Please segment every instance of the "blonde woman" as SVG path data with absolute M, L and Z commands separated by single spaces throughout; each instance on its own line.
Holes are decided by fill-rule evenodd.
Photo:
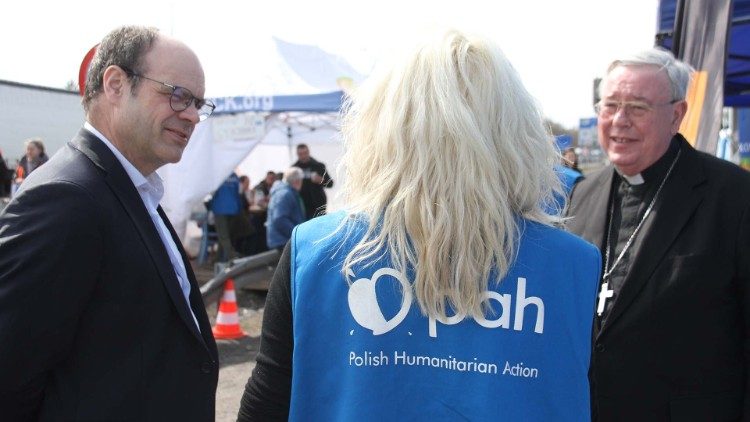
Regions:
M 553 167 L 561 160 L 534 101 L 501 51 L 489 41 L 450 31 L 419 46 L 397 64 L 371 77 L 349 100 L 343 121 L 346 210 L 297 226 L 283 255 L 268 295 L 260 353 L 242 401 L 239 420 L 468 420 L 588 420 L 589 412 L 588 370 L 592 312 L 601 259 L 595 247 L 553 226 L 560 218 L 549 213 L 562 189 Z

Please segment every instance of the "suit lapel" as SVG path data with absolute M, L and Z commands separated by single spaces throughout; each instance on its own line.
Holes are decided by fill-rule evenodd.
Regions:
M 194 334 L 201 339 L 214 356 L 218 355 L 215 346 L 209 348 L 209 345 L 215 344 L 213 340 L 212 328 L 204 310 L 205 306 L 200 294 L 200 290 L 194 273 L 184 250 L 181 246 L 181 242 L 168 219 L 161 206 L 156 209 L 168 229 L 173 240 L 177 246 L 180 253 L 180 257 L 185 265 L 186 272 L 191 289 L 189 297 L 191 307 L 200 327 L 200 333 L 196 328 L 191 316 L 187 314 L 190 319 L 190 326 Z M 180 289 L 180 297 L 184 298 Z M 181 302 L 187 304 L 183 299 Z
M 199 341 L 205 345 L 204 341 L 196 326 L 187 303 L 180 288 L 179 283 L 167 251 L 149 214 L 135 186 L 125 170 L 109 148 L 94 135 L 83 128 L 72 143 L 74 148 L 78 149 L 83 153 L 105 172 L 105 181 L 126 211 L 136 228 L 178 313 L 183 321 Z M 172 231 L 169 222 L 165 219 L 166 226 Z M 186 264 L 186 270 L 190 266 Z
M 568 214 L 572 219 L 568 224 L 568 230 L 577 234 L 601 249 L 604 241 L 608 216 L 608 206 L 611 193 L 614 170 L 611 166 L 594 175 L 589 183 L 579 182 L 571 196 L 571 204 Z
M 705 179 L 703 170 L 695 156 L 696 152 L 683 140 L 680 147 L 682 151 L 679 161 L 675 166 L 673 173 L 666 182 L 651 215 L 644 224 L 642 235 L 637 236 L 640 240 L 633 245 L 636 249 L 631 265 L 620 293 L 598 335 L 603 335 L 633 302 L 669 249 L 702 200 L 700 185 Z M 658 282 L 657 279 L 649 282 Z

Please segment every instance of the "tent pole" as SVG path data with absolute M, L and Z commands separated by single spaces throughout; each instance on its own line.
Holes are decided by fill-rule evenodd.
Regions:
M 293 149 L 292 142 L 292 129 L 291 125 L 288 125 L 287 128 L 288 149 L 289 161 L 291 163 L 296 162 L 293 160 L 292 149 Z
M 685 10 L 685 6 L 683 0 L 677 0 L 676 4 L 674 25 L 673 27 L 672 48 L 672 52 L 675 57 L 680 57 L 681 53 L 682 45 L 683 29 L 683 25 Z

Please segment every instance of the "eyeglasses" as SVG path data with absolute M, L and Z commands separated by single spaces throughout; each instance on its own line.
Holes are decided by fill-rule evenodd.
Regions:
M 171 89 L 170 98 L 170 106 L 174 112 L 180 112 L 186 110 L 193 103 L 198 111 L 199 121 L 204 121 L 212 114 L 216 106 L 209 100 L 202 99 L 195 97 L 189 89 L 179 86 L 173 85 L 138 74 L 127 68 L 122 68 L 128 75 L 149 80 L 162 85 Z
M 630 117 L 638 118 L 643 117 L 658 107 L 674 104 L 682 100 L 677 99 L 666 103 L 654 104 L 649 104 L 645 102 L 635 101 L 605 101 L 603 100 L 595 104 L 595 110 L 598 115 L 603 118 L 611 118 L 620 110 Z

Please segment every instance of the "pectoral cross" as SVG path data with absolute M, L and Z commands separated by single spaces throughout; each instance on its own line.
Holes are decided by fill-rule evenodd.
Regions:
M 613 297 L 614 291 L 608 288 L 608 281 L 601 284 L 601 289 L 598 296 L 597 316 L 601 316 L 604 311 L 607 299 Z

